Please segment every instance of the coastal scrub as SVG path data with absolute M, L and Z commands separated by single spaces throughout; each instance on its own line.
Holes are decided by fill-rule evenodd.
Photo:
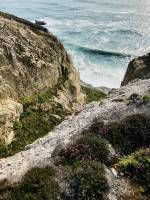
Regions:
M 103 200 L 106 196 L 107 192 L 109 191 L 109 187 L 107 181 L 105 177 L 105 172 L 103 167 L 100 163 L 96 162 L 86 161 L 83 161 L 79 162 L 75 162 L 72 169 L 70 176 L 67 177 L 67 179 L 70 184 L 70 189 L 72 192 L 72 197 L 69 199 L 78 200 L 95 200 L 99 199 Z
M 87 104 L 93 101 L 100 101 L 102 99 L 106 98 L 107 96 L 105 93 L 95 88 L 85 87 L 87 86 L 82 86 L 82 89 L 83 91 L 86 95 L 86 102 Z
M 56 180 L 56 174 L 55 170 L 51 167 L 45 167 L 44 169 L 36 168 L 33 169 L 27 173 L 22 182 L 17 185 L 16 185 L 9 187 L 4 188 L 0 188 L 0 200 L 55 200 L 59 199 L 60 195 L 60 191 L 58 183 Z
M 0 158 L 1 158 L 13 155 L 18 152 L 23 150 L 24 149 L 26 145 L 30 144 L 36 140 L 37 139 L 44 136 L 45 135 L 49 132 L 53 130 L 53 128 L 62 122 L 66 116 L 70 114 L 70 112 L 66 111 L 61 104 L 54 101 L 53 97 L 57 95 L 57 91 L 58 87 L 53 88 L 43 93 L 36 94 L 32 96 L 28 97 L 21 98 L 19 102 L 23 104 L 23 112 L 20 117 L 20 120 L 15 122 L 13 128 L 15 133 L 15 137 L 11 144 L 7 145 L 9 146 L 4 146 L 0 148 Z M 46 107 L 45 109 L 45 105 L 49 105 Z
M 87 160 L 92 161 L 96 161 L 107 162 L 109 154 L 108 145 L 107 141 L 105 139 L 99 138 L 93 134 L 86 134 L 88 135 L 84 135 L 80 138 L 74 143 L 70 145 L 68 145 L 65 149 L 61 150 L 60 155 L 61 160 L 62 164 L 67 165 L 71 165 L 76 161 Z
M 120 171 L 124 173 L 124 175 L 130 177 L 132 180 L 140 185 L 140 188 L 141 192 L 148 193 L 150 194 L 150 148 L 145 148 L 147 149 L 141 149 L 122 159 L 119 162 L 116 166 L 118 167 Z

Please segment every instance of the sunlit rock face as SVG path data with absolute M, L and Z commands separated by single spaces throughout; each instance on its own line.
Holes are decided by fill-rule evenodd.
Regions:
M 20 97 L 26 96 L 30 96 L 34 94 L 46 91 L 51 88 L 55 88 L 60 81 L 61 81 L 62 86 L 58 93 L 57 97 L 55 100 L 61 104 L 64 108 L 69 109 L 74 109 L 83 104 L 84 100 L 84 96 L 80 90 L 80 81 L 78 72 L 75 69 L 71 61 L 71 60 L 60 41 L 53 35 L 47 31 L 47 29 L 11 15 L 3 13 L 0 13 L 0 101 L 6 102 L 4 101 L 11 98 L 18 102 Z M 2 135 L 6 137 L 4 138 L 13 138 L 12 129 L 11 131 L 0 129 L 0 139 Z M 4 103 L 5 107 L 1 106 L 0 109 L 7 111 L 9 116 L 9 109 L 6 108 L 8 104 Z M 6 121 L 2 121 L 4 126 L 11 119 L 8 117 Z M 14 106 L 12 110 L 16 112 L 15 107 Z M 13 117 L 14 122 L 18 117 L 17 118 Z M 11 134 L 11 137 L 8 135 Z M 9 143 L 11 140 L 9 139 Z
M 122 85 L 125 85 L 129 83 L 129 82 L 134 80 L 135 79 L 146 79 L 150 78 L 150 52 L 149 54 L 139 57 L 131 61 L 128 66 L 124 79 L 122 83 Z

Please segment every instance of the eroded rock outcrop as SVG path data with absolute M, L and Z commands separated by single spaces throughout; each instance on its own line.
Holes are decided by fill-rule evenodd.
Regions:
M 58 90 L 57 95 L 54 99 L 54 101 L 58 102 L 66 109 L 74 109 L 79 106 L 83 104 L 84 100 L 83 94 L 80 90 L 80 86 L 79 75 L 72 64 L 71 60 L 60 41 L 53 35 L 49 33 L 47 29 L 27 21 L 8 14 L 2 13 L 0 11 L 0 101 L 6 102 L 0 107 L 0 111 L 2 110 L 8 111 L 7 115 L 10 116 L 9 110 L 9 106 L 7 109 L 7 99 L 12 99 L 17 102 L 20 97 L 26 96 L 30 96 L 37 93 L 46 91 L 49 89 L 56 87 L 59 82 L 61 88 Z M 13 121 L 18 120 L 19 116 L 18 114 L 17 117 L 13 117 L 13 120 L 9 118 L 11 117 L 3 118 L 7 121 L 3 122 L 4 127 L 0 130 L 0 138 L 5 137 L 4 144 L 10 143 L 13 134 L 11 128 L 7 129 L 7 124 L 11 124 L 12 128 L 12 121 Z M 13 111 L 19 114 L 20 112 L 16 110 Z M 12 104 L 13 109 L 15 108 Z M 21 107 L 21 103 L 19 106 Z
M 122 83 L 122 85 L 127 85 L 127 84 L 135 79 L 149 79 L 150 77 L 150 53 L 147 53 L 149 54 L 136 58 L 129 63 L 124 79 Z

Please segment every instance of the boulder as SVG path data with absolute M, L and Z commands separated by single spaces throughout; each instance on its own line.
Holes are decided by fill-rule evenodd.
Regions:
M 127 85 L 129 82 L 134 80 L 135 79 L 149 79 L 150 77 L 150 53 L 147 53 L 149 54 L 136 58 L 129 63 L 124 79 L 121 84 L 123 87 L 123 85 Z

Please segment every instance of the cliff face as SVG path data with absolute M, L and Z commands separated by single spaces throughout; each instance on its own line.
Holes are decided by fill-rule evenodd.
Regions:
M 55 36 L 50 33 L 44 28 L 36 25 L 24 20 L 8 14 L 0 13 L 0 101 L 4 102 L 9 99 L 13 99 L 14 101 L 17 105 L 15 107 L 20 107 L 18 112 L 14 107 L 14 113 L 12 118 L 10 117 L 10 113 L 7 107 L 8 103 L 4 103 L 0 105 L 2 116 L 5 112 L 6 120 L 3 120 L 1 129 L 0 133 L 0 137 L 6 137 L 5 141 L 10 141 L 9 133 L 8 129 L 3 130 L 6 124 L 9 124 L 10 130 L 12 127 L 12 122 L 18 118 L 21 112 L 22 108 L 21 104 L 16 103 L 21 97 L 27 96 L 31 96 L 37 93 L 44 92 L 53 88 L 59 85 L 60 87 L 55 98 L 55 101 L 60 103 L 66 109 L 74 109 L 79 106 L 83 104 L 84 100 L 83 94 L 81 93 L 80 88 L 79 74 L 75 69 L 68 55 L 60 41 Z M 16 118 L 13 116 L 18 116 Z M 12 139 L 12 132 L 11 137 Z
M 80 90 L 78 81 L 79 77 L 70 60 L 70 59 L 63 46 L 57 38 L 51 34 L 43 31 L 31 25 L 28 25 L 22 21 L 16 20 L 19 18 L 13 18 L 13 15 L 10 19 L 10 15 L 6 15 L 0 14 L 0 69 L 1 81 L 6 89 L 5 88 L 2 94 L 1 93 L 1 98 L 8 96 L 16 99 L 22 96 L 29 96 L 35 93 L 51 88 L 56 85 L 62 76 L 65 80 L 63 81 L 68 81 L 70 85 L 74 87 L 74 91 L 72 97 L 76 99 L 80 96 Z
M 149 79 L 150 77 L 150 52 L 149 54 L 139 57 L 131 61 L 128 66 L 124 79 L 121 85 L 124 86 L 122 85 L 127 85 L 129 82 L 134 80 L 135 79 Z

